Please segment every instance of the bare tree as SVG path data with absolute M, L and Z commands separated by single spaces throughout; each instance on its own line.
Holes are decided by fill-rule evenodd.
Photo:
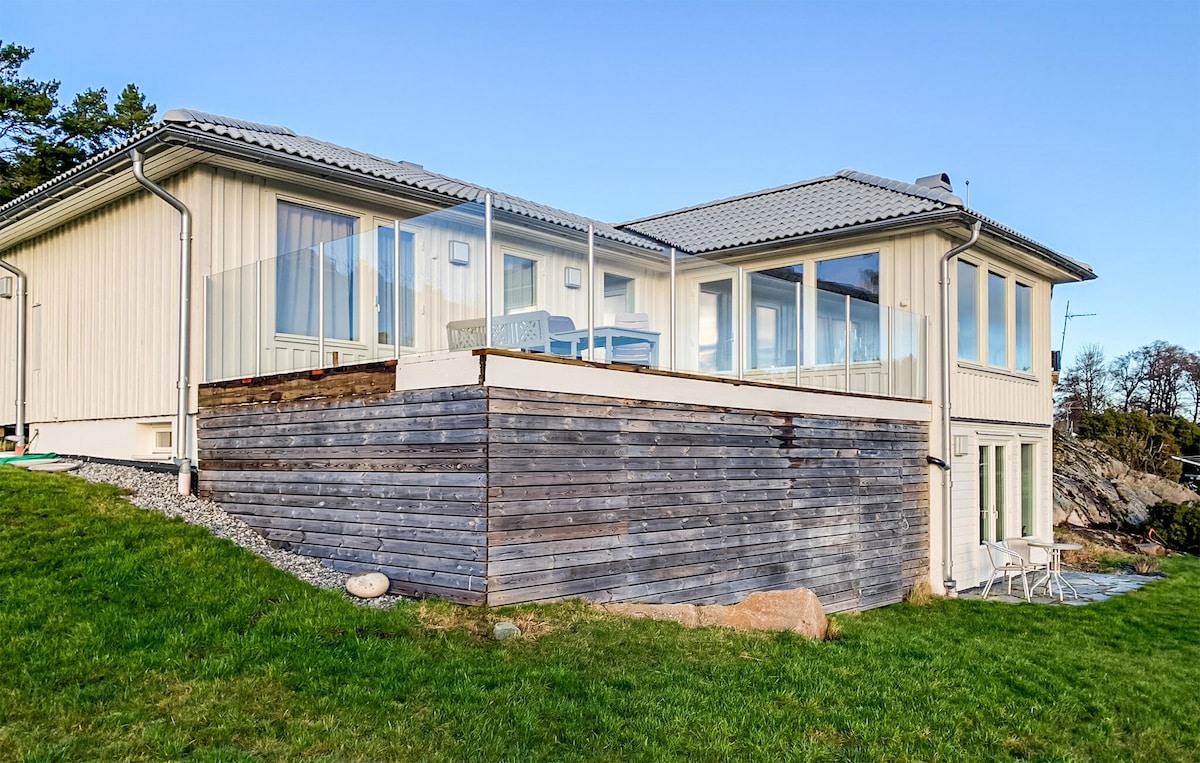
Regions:
M 1109 372 L 1116 398 L 1123 411 L 1127 412 L 1138 406 L 1144 393 L 1144 388 L 1149 371 L 1149 355 L 1145 346 L 1131 351 L 1115 359 L 1109 366 Z
M 1156 341 L 1143 348 L 1147 350 L 1148 366 L 1148 374 L 1146 379 L 1144 407 L 1148 414 L 1162 414 L 1174 416 L 1178 413 L 1187 383 L 1187 362 L 1189 353 L 1181 347 L 1161 341 Z
M 1192 352 L 1186 354 L 1185 363 L 1186 380 L 1184 384 L 1191 399 L 1192 412 L 1192 422 L 1200 425 L 1200 353 Z
M 1058 385 L 1056 405 L 1056 418 L 1061 421 L 1069 421 L 1072 429 L 1082 415 L 1092 413 L 1100 413 L 1109 406 L 1109 374 L 1106 368 L 1103 350 L 1100 346 L 1093 344 L 1084 346 L 1072 365 L 1064 374 Z

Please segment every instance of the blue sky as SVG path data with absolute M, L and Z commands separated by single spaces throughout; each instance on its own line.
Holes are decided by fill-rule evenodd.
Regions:
M 1194 2 L 505 2 L 72 2 L 0 0 L 0 38 L 37 49 L 24 74 L 61 80 L 63 95 L 102 85 L 115 94 L 126 82 L 136 82 L 162 112 L 181 106 L 287 126 L 298 132 L 399 160 L 600 219 L 615 222 L 851 168 L 903 180 L 945 171 L 974 208 L 1049 246 L 1092 265 L 1100 280 L 1057 288 L 1053 308 L 1053 346 L 1058 347 L 1067 299 L 1073 312 L 1099 315 L 1071 320 L 1066 345 L 1068 358 L 1085 342 L 1099 343 L 1111 357 L 1158 338 L 1200 351 L 1200 3 Z

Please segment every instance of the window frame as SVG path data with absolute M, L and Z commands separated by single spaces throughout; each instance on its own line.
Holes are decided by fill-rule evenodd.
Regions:
M 533 312 L 538 309 L 540 289 L 539 281 L 544 270 L 542 258 L 506 249 L 501 251 L 500 266 L 501 275 L 500 282 L 500 299 L 501 315 L 509 315 Z M 532 277 L 530 286 L 532 291 L 530 304 L 510 307 L 508 303 L 508 274 L 509 270 L 506 264 L 509 257 L 531 263 Z
M 279 330 L 279 303 L 280 297 L 278 265 L 280 256 L 295 252 L 281 252 L 278 234 L 280 207 L 285 204 L 307 208 L 315 211 L 347 218 L 353 221 L 351 237 L 359 237 L 366 216 L 358 212 L 317 200 L 276 193 L 273 205 L 274 225 L 270 227 L 274 254 L 268 258 L 273 261 L 275 271 L 273 296 L 274 306 L 272 324 L 272 336 L 294 340 L 311 341 L 320 338 L 322 326 L 317 326 L 317 333 L 312 334 L 283 331 Z M 357 329 L 358 337 L 349 339 L 334 338 L 324 331 L 326 341 L 362 344 L 363 329 L 361 312 L 363 303 L 362 284 L 355 283 L 352 294 L 354 323 L 351 329 Z M 360 281 L 363 266 L 361 246 L 356 246 L 354 257 L 354 265 Z M 321 300 L 324 295 L 318 294 L 316 299 Z
M 1038 290 L 1036 279 L 984 258 L 958 257 L 956 263 L 969 265 L 975 268 L 975 310 L 976 358 L 967 358 L 958 353 L 962 345 L 959 339 L 962 323 L 958 307 L 962 281 L 958 276 L 957 264 L 955 271 L 955 330 L 956 360 L 959 365 L 975 369 L 1016 376 L 1028 379 L 1036 379 L 1036 356 L 1034 343 L 1035 297 Z M 991 302 L 989 285 L 993 276 L 1003 280 L 1003 337 L 1005 362 L 1001 365 L 992 362 Z M 1017 299 L 1018 287 L 1028 289 L 1027 340 L 1029 368 L 1019 368 L 1019 346 L 1017 312 Z

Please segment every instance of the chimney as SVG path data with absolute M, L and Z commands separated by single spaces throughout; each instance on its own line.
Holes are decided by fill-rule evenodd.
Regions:
M 949 175 L 945 173 L 932 175 L 919 178 L 915 181 L 915 185 L 931 189 L 943 190 L 949 193 L 953 193 L 951 182 Z

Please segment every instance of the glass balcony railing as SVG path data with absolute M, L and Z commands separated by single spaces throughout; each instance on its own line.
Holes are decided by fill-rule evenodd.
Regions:
M 215 274 L 205 281 L 206 380 L 215 381 L 486 347 L 611 363 L 624 363 L 704 375 L 914 399 L 926 398 L 925 318 L 878 303 L 873 295 L 853 288 L 804 287 L 798 265 L 758 272 L 642 242 L 551 223 L 471 202 Z

